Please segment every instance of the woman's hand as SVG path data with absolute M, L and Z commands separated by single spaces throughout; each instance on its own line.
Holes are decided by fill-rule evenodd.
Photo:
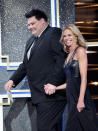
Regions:
M 51 84 L 46 84 L 45 86 L 44 84 L 44 89 L 46 94 L 50 95 L 55 93 L 56 89 L 56 86 L 55 86 Z
M 85 107 L 84 101 L 78 100 L 77 107 L 77 109 L 80 113 Z

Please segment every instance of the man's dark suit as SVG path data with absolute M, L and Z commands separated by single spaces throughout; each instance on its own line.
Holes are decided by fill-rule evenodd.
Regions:
M 32 102 L 39 105 L 41 103 L 48 103 L 47 105 L 51 102 L 59 103 L 58 105 L 60 107 L 61 105 L 61 112 L 63 112 L 63 110 L 65 103 L 65 92 L 63 91 L 56 91 L 56 93 L 50 96 L 45 94 L 44 87 L 45 84 L 49 83 L 53 84 L 57 86 L 63 83 L 64 81 L 63 67 L 64 59 L 64 53 L 62 47 L 62 46 L 59 42 L 61 35 L 61 30 L 58 28 L 53 28 L 49 26 L 48 26 L 38 39 L 39 40 L 35 43 L 34 48 L 28 61 L 27 57 L 27 53 L 30 47 L 34 40 L 34 39 L 33 35 L 27 42 L 23 63 L 20 65 L 18 69 L 13 75 L 10 79 L 13 80 L 15 85 L 16 85 L 26 76 L 27 76 L 29 84 L 31 90 Z M 39 106 L 38 109 L 40 112 Z M 53 108 L 56 110 L 56 107 Z M 59 101 L 60 102 L 62 103 L 60 104 Z M 45 130 L 49 131 L 46 129 L 45 129 Z M 41 124 L 40 126 L 42 126 Z

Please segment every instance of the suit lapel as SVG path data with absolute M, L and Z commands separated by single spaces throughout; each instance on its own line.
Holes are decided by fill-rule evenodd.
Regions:
M 40 43 L 40 39 L 38 39 L 38 40 L 34 42 L 33 40 L 34 44 L 34 46 L 32 47 L 29 60 L 30 60 L 32 56 L 38 47 Z
M 51 26 L 48 26 L 38 39 L 36 42 L 37 43 L 34 43 L 34 46 L 31 53 L 29 60 L 30 60 L 35 51 L 37 50 L 40 44 L 42 39 L 43 39 L 46 34 L 46 33 L 50 27 Z M 27 50 L 27 52 L 30 47 L 32 43 L 33 42 L 34 42 L 34 37 L 33 39 L 28 46 Z
M 34 42 L 35 38 L 33 35 L 32 37 L 28 43 L 26 50 L 26 54 L 27 53 L 29 49 L 33 42 Z

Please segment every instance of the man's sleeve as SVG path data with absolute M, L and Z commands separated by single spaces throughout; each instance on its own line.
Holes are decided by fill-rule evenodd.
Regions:
M 51 38 L 51 47 L 52 53 L 51 51 L 54 61 L 55 61 L 54 74 L 55 83 L 59 83 L 58 82 L 60 83 L 65 82 L 65 75 L 63 70 L 63 66 L 65 59 L 66 55 L 63 49 L 63 45 L 60 43 L 61 33 L 61 29 L 57 28 L 56 29 L 53 33 L 52 37 Z
M 21 82 L 22 80 L 26 75 L 26 71 L 24 63 L 23 63 L 21 64 L 20 65 L 18 69 L 17 69 L 11 77 L 10 80 L 14 80 L 13 81 L 15 85 L 15 86 Z

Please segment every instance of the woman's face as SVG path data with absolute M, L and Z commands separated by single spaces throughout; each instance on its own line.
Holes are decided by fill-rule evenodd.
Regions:
M 66 29 L 63 33 L 63 38 L 64 44 L 68 47 L 72 46 L 73 45 L 77 44 L 77 38 L 70 29 Z

